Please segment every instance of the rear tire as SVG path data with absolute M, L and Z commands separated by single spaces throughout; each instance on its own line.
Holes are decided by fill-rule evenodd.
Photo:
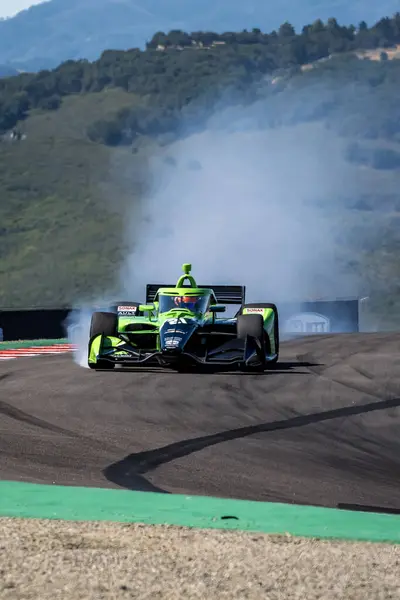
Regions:
M 95 312 L 92 316 L 90 330 L 90 339 L 101 334 L 107 336 L 117 336 L 117 327 L 118 319 L 116 314 L 105 312 Z M 114 370 L 115 364 L 104 360 L 100 360 L 94 365 L 88 365 L 95 370 Z
M 259 366 L 245 366 L 243 370 L 251 372 L 251 371 L 262 372 L 265 370 L 266 365 L 265 354 L 265 334 L 263 326 L 263 317 L 259 314 L 253 314 L 249 315 L 239 315 L 237 319 L 237 339 L 245 339 L 249 336 L 257 339 L 260 345 L 262 354 L 264 358 Z

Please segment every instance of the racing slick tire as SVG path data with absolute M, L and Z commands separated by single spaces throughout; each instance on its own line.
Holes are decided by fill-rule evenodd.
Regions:
M 269 365 L 278 363 L 279 355 L 280 338 L 279 331 L 279 315 L 278 310 L 276 304 L 272 303 L 250 303 L 242 306 L 239 312 L 241 315 L 243 308 L 265 308 L 272 309 L 275 315 L 274 324 L 274 337 L 275 341 L 276 357 L 272 360 L 268 362 Z M 271 352 L 271 348 L 268 336 L 266 334 L 266 348 L 267 354 Z
M 263 324 L 264 324 L 262 316 L 259 314 L 253 314 L 249 315 L 239 315 L 237 319 L 237 339 L 245 339 L 249 336 L 257 339 L 260 345 L 262 354 L 264 358 L 260 365 L 254 367 L 250 366 L 245 366 L 241 369 L 249 372 L 253 371 L 262 372 L 266 369 L 266 361 L 265 356 L 266 352 L 265 341 L 265 334 Z
M 90 330 L 90 339 L 101 334 L 108 336 L 115 336 L 117 333 L 117 327 L 118 319 L 116 314 L 107 312 L 95 312 L 92 316 Z M 115 364 L 107 361 L 99 360 L 96 364 L 89 367 L 95 370 L 114 370 Z

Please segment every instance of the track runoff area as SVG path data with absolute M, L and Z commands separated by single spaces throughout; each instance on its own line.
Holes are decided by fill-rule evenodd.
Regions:
M 397 598 L 400 530 L 400 440 L 399 436 L 400 378 L 400 334 L 340 334 L 318 336 L 282 342 L 279 364 L 263 374 L 220 373 L 210 374 L 180 374 L 156 369 L 97 372 L 79 367 L 72 359 L 71 348 L 59 343 L 53 354 L 47 351 L 51 344 L 42 345 L 45 353 L 0 360 L 0 506 L 2 539 L 6 540 L 7 555 L 15 562 L 21 554 L 12 540 L 25 545 L 24 561 L 38 554 L 33 540 L 40 536 L 42 549 L 50 562 L 54 554 L 54 539 L 61 539 L 63 562 L 71 551 L 71 535 L 88 549 L 82 555 L 82 564 L 102 548 L 114 561 L 116 540 L 126 540 L 126 556 L 131 558 L 124 577 L 144 577 L 150 593 L 166 592 L 169 584 L 177 592 L 170 597 L 201 597 L 202 576 L 186 562 L 193 547 L 195 564 L 215 574 L 208 588 L 212 597 L 220 597 L 221 585 L 226 583 L 228 597 L 260 597 L 257 578 L 272 590 L 285 592 L 285 597 L 313 597 L 315 590 L 327 588 L 324 597 L 352 597 L 344 583 L 351 567 L 351 580 L 366 597 L 375 597 L 383 589 Z M 163 581 L 154 578 L 149 569 L 132 567 L 132 550 L 135 546 L 157 558 L 157 573 L 166 573 Z M 108 570 L 107 584 L 99 573 L 93 580 L 110 586 L 108 598 L 121 591 Z M 91 520 L 146 524 L 125 532 L 118 524 L 89 524 Z M 217 563 L 242 575 L 235 588 L 236 576 L 225 577 L 215 570 Z M 167 582 L 184 564 L 188 570 L 183 582 Z M 344 547 L 339 541 L 305 542 L 305 538 L 347 538 Z M 60 579 L 81 581 L 71 566 Z M 165 523 L 190 527 L 186 530 L 154 527 Z M 52 582 L 48 576 L 42 587 L 50 597 Z M 233 529 L 220 539 L 212 529 Z M 19 517 L 36 518 L 20 528 Z M 293 583 L 291 574 L 300 568 L 300 579 Z M 322 568 L 321 581 L 316 581 L 315 566 Z M 18 586 L 14 597 L 26 597 Z M 274 534 L 256 539 L 255 532 Z M 350 539 L 376 542 L 370 546 Z M 200 593 L 186 587 L 190 581 Z M 71 523 L 64 532 L 63 519 Z M 97 594 L 81 589 L 90 598 Z M 245 556 L 254 557 L 249 567 Z M 376 589 L 373 574 L 380 580 Z M 302 537 L 292 543 L 291 535 Z

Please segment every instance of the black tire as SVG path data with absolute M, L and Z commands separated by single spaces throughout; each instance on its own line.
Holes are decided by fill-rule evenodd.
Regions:
M 90 333 L 90 337 L 96 336 L 102 334 L 108 336 L 112 336 L 116 335 L 117 331 L 117 317 L 114 313 L 104 312 L 95 312 L 92 316 L 91 322 Z
M 259 341 L 261 347 L 261 351 L 264 357 L 265 357 L 265 334 L 263 326 L 263 317 L 259 314 L 253 314 L 249 315 L 239 315 L 237 319 L 237 339 L 245 339 L 249 336 L 255 338 Z M 250 371 L 264 371 L 266 366 L 266 360 L 264 359 L 260 365 L 256 367 L 245 367 L 245 370 Z
M 102 334 L 108 336 L 115 336 L 117 333 L 117 324 L 118 320 L 116 314 L 107 312 L 95 312 L 92 316 L 90 330 L 90 339 L 95 336 Z M 96 365 L 89 367 L 95 370 L 101 369 L 102 370 L 113 370 L 116 364 L 106 361 L 99 360 Z
M 275 344 L 276 352 L 277 356 L 274 360 L 269 362 L 269 364 L 275 364 L 278 360 L 279 356 L 280 342 L 279 319 L 279 315 L 278 310 L 276 304 L 272 303 L 252 303 L 250 304 L 246 304 L 242 306 L 238 314 L 242 314 L 243 308 L 269 308 L 273 310 L 275 314 L 274 332 Z M 271 351 L 271 348 L 269 346 L 268 351 Z

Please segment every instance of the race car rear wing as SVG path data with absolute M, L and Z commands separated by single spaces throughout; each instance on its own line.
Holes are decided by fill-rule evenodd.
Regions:
M 245 303 L 245 293 L 246 289 L 245 286 L 233 285 L 198 285 L 199 288 L 209 288 L 213 290 L 218 303 L 225 304 L 231 304 L 240 305 Z M 157 292 L 159 288 L 174 288 L 175 284 L 170 285 L 164 284 L 148 284 L 146 287 L 146 303 L 152 303 L 154 300 Z

